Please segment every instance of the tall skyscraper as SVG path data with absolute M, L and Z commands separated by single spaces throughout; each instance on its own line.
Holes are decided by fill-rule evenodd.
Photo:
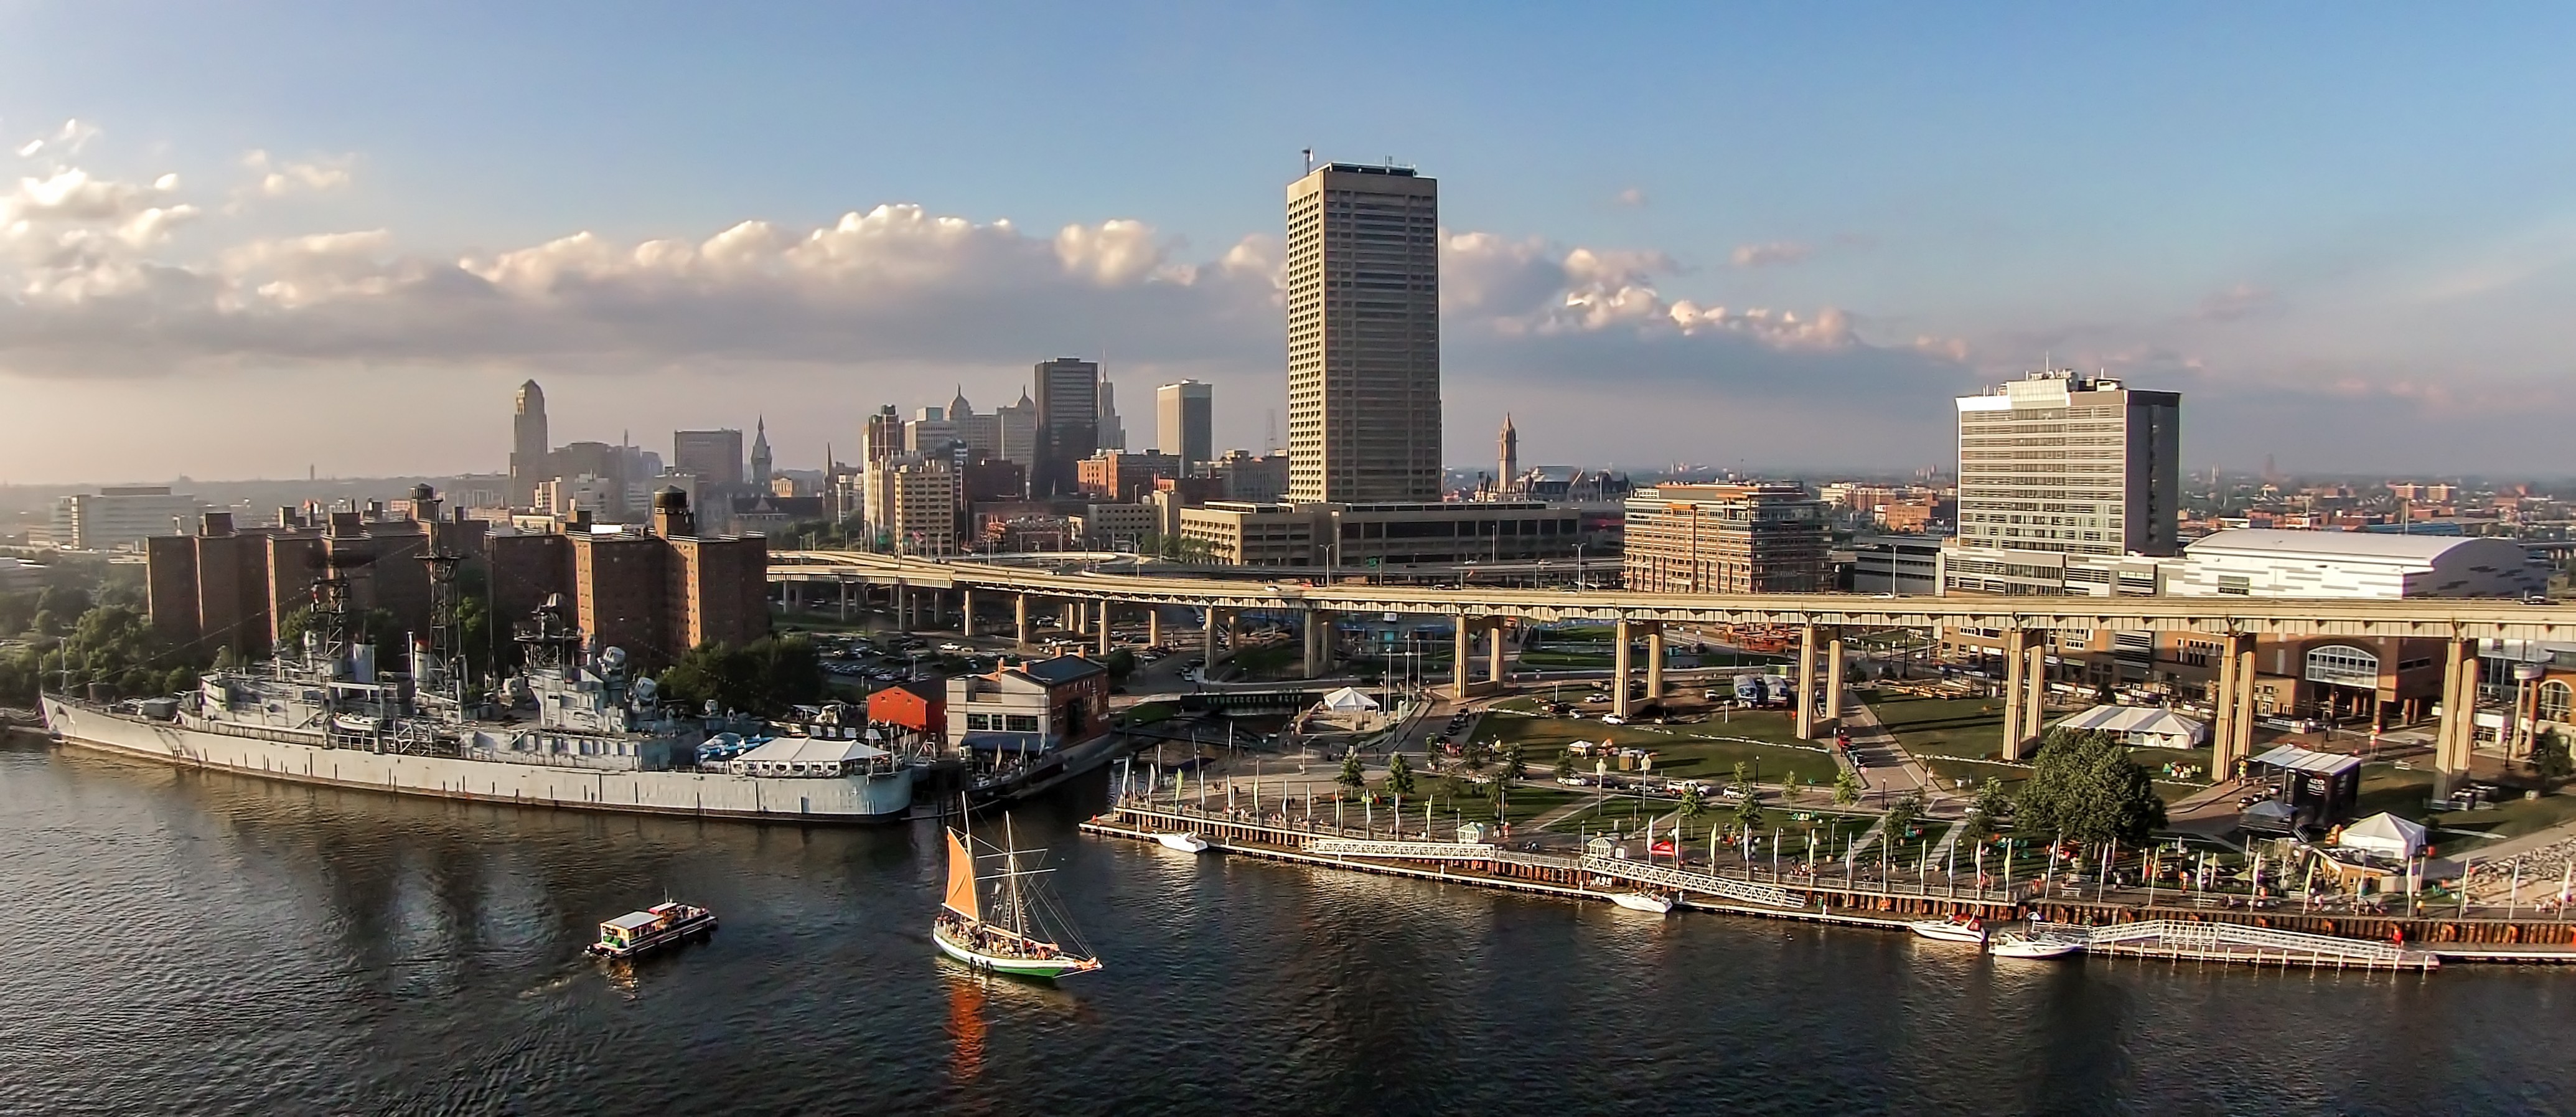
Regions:
M 742 438 L 738 429 L 675 431 L 673 469 L 695 475 L 705 486 L 737 486 L 743 483 L 744 475 Z
M 509 502 L 514 507 L 527 507 L 533 500 L 536 484 L 553 476 L 548 466 L 549 436 L 544 395 L 540 386 L 532 379 L 520 385 L 515 398 L 512 449 L 509 460 L 510 493 Z
M 1077 463 L 1099 451 L 1099 367 L 1097 363 L 1073 358 L 1060 358 L 1035 365 L 1036 455 L 1030 486 L 1033 498 L 1079 493 Z
M 1439 381 L 1437 182 L 1408 167 L 1332 163 L 1310 172 L 1287 189 L 1290 498 L 1301 501 L 1365 502 L 1438 500 L 1442 490 L 1442 418 Z
M 904 453 L 905 425 L 893 405 L 883 405 L 866 419 L 862 429 L 860 465 L 881 460 Z
M 1097 444 L 1099 449 L 1126 449 L 1124 424 L 1117 413 L 1114 395 L 1114 384 L 1104 376 L 1098 383 L 1098 403 Z
M 1195 379 L 1159 386 L 1157 393 L 1157 447 L 1161 452 L 1181 459 L 1185 470 L 1191 470 L 1212 460 L 1212 387 Z
M 2086 377 L 2069 370 L 2045 370 L 2002 385 L 1988 393 L 1957 398 L 1959 463 L 1957 539 L 1945 558 L 1945 589 L 2016 594 L 2087 592 L 2068 585 L 2068 556 L 2168 556 L 2176 554 L 2179 498 L 2179 393 L 2128 389 L 2116 379 Z
M 1498 474 L 1492 491 L 1499 497 L 1507 497 L 1515 491 L 1519 476 L 1517 431 L 1508 412 L 1498 435 Z

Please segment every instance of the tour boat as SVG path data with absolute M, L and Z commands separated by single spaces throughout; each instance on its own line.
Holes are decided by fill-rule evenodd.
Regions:
M 1194 832 L 1170 832 L 1156 835 L 1156 839 L 1163 847 L 1186 853 L 1201 853 L 1211 848 L 1211 844 L 1202 836 Z
M 599 940 L 587 948 L 592 954 L 613 958 L 628 958 L 714 930 L 718 921 L 712 910 L 682 903 L 666 902 L 644 910 L 632 912 L 601 923 Z
M 2005 932 L 1996 936 L 1988 950 L 1998 958 L 2049 959 L 2062 957 L 2080 950 L 2078 943 L 2060 938 L 2034 937 L 2012 932 Z
M 1673 897 L 1643 892 L 1619 892 L 1610 894 L 1611 901 L 1622 908 L 1661 915 L 1668 914 L 1676 904 Z
M 943 954 L 980 971 L 1049 980 L 1100 969 L 1102 964 L 1079 942 L 1066 918 L 1034 878 L 1049 870 L 1021 867 L 1022 860 L 1044 854 L 1042 850 L 1022 853 L 1009 843 L 1006 817 L 1006 843 L 1002 850 L 984 855 L 982 859 L 1001 861 L 1000 871 L 981 875 L 961 818 L 961 829 L 947 830 L 948 881 L 942 909 L 934 921 L 932 937 Z M 991 916 L 988 920 L 986 886 L 991 885 Z
M 1950 917 L 1952 918 L 1914 921 L 1908 925 L 1917 936 L 1940 941 L 1983 944 L 1987 939 L 1982 920 L 1972 917 Z

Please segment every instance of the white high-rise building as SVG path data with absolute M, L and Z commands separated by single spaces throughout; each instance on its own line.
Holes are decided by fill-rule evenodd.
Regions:
M 2110 588 L 2092 585 L 2108 567 L 2083 558 L 2162 557 L 2176 554 L 2179 501 L 2179 393 L 2130 389 L 2118 380 L 2049 369 L 1958 400 L 1958 537 L 1944 555 L 1944 590 L 2014 594 L 2107 593 Z
M 1370 502 L 1436 501 L 1442 492 L 1442 420 L 1439 359 L 1437 182 L 1407 167 L 1331 163 L 1311 171 L 1287 188 L 1287 284 L 1290 498 L 1299 501 Z
M 202 504 L 192 495 L 173 494 L 168 486 L 125 486 L 104 488 L 97 494 L 73 494 L 59 498 L 51 519 L 52 545 L 75 551 L 106 551 L 120 549 L 150 537 L 194 534 L 198 529 Z
M 1162 453 L 1182 459 L 1184 471 L 1189 471 L 1212 460 L 1212 387 L 1195 379 L 1159 386 L 1157 393 L 1157 447 Z

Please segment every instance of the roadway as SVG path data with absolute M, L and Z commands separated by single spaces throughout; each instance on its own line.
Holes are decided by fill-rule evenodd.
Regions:
M 1337 584 L 1318 586 L 1285 581 L 1054 571 L 960 560 L 941 560 L 841 551 L 780 551 L 769 556 L 771 581 L 846 582 L 1026 595 L 1051 599 L 1288 612 L 1314 610 L 1343 614 L 1385 613 L 1558 621 L 1636 621 L 1711 624 L 1823 625 L 1890 628 L 2085 629 L 2151 630 L 2248 635 L 2317 635 L 2576 640 L 2576 608 L 2481 599 L 2298 599 L 2219 597 L 1970 597 L 1831 594 L 1664 594 L 1623 590 Z

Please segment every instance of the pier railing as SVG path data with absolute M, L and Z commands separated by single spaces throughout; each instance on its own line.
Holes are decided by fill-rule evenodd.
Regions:
M 1785 889 L 1646 863 L 1586 854 L 1581 860 L 1581 867 L 1591 873 L 1684 891 L 1715 895 L 1743 902 L 1781 908 L 1804 908 L 1804 900 Z
M 2376 965 L 2409 966 L 2423 963 L 2424 951 L 2410 951 L 2392 944 L 2294 932 L 2225 922 L 2188 922 L 2177 920 L 2151 920 L 2087 928 L 2082 940 L 2088 949 L 2142 948 L 2156 952 L 2216 956 L 2248 952 L 2275 952 L 2289 957 L 2298 955 Z
M 1492 844 L 1323 838 L 1310 841 L 1304 847 L 1308 852 L 1323 856 L 1389 858 L 1415 860 L 1467 861 L 1492 861 L 1497 859 L 1497 850 Z

